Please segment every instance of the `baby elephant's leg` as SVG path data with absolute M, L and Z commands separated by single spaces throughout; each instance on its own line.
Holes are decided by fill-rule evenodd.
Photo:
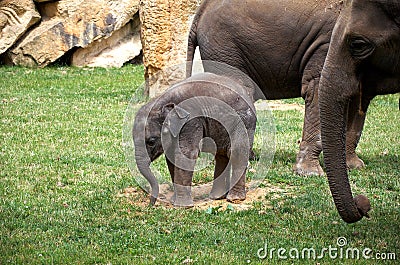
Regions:
M 233 151 L 231 158 L 232 170 L 232 174 L 229 185 L 230 189 L 227 196 L 227 200 L 231 202 L 237 202 L 245 200 L 246 196 L 245 184 L 246 178 L 246 174 L 248 162 L 248 152 Z M 241 149 L 244 150 L 246 149 Z
M 169 160 L 171 159 L 167 159 L 167 164 L 171 175 L 172 181 L 174 185 L 174 194 L 172 198 L 171 199 L 174 206 L 181 207 L 192 207 L 193 203 L 191 193 L 191 180 L 189 184 L 187 181 L 181 181 L 184 180 L 192 179 L 192 176 L 190 176 L 190 172 L 182 170 L 176 167 L 174 163 Z M 175 174 L 178 174 L 179 178 L 175 181 Z
M 214 180 L 211 192 L 210 193 L 210 199 L 217 200 L 226 198 L 227 193 L 229 188 L 230 167 L 229 159 L 227 156 L 218 154 L 215 156 L 216 164 L 214 172 Z
M 190 135 L 194 138 L 189 138 L 189 133 L 184 132 L 180 138 L 179 147 L 173 148 L 172 152 L 166 152 L 167 157 L 171 155 L 173 156 L 172 162 L 174 160 L 173 166 L 169 166 L 170 170 L 173 170 L 173 173 L 170 172 L 173 177 L 174 191 L 174 206 L 179 207 L 184 207 L 186 208 L 194 206 L 191 190 L 192 185 L 192 181 L 194 169 L 199 152 L 199 142 L 201 138 L 200 134 L 195 132 Z
M 193 171 L 182 170 L 182 169 L 175 167 L 174 192 L 175 191 L 174 197 L 175 199 L 173 203 L 175 207 L 182 207 L 186 208 L 193 207 L 194 205 L 192 197 L 191 188 L 192 183 Z

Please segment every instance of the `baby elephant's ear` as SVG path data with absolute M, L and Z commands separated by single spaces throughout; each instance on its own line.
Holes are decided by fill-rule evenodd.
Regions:
M 171 104 L 167 107 L 171 109 L 167 117 L 169 119 L 166 121 L 166 125 L 173 137 L 177 137 L 178 136 L 181 129 L 184 125 L 189 119 L 191 114 L 184 109 L 180 107 L 175 105 L 171 108 Z

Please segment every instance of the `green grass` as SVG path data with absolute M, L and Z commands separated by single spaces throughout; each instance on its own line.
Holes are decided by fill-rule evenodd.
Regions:
M 296 143 L 301 136 L 302 114 L 297 111 L 275 111 L 276 135 L 276 154 L 265 183 L 280 187 L 287 192 L 269 194 L 254 204 L 254 209 L 240 212 L 233 211 L 213 212 L 208 211 L 167 209 L 163 207 L 148 208 L 131 202 L 132 200 L 147 201 L 144 195 L 118 196 L 127 188 L 137 186 L 125 161 L 121 140 L 124 115 L 132 95 L 141 95 L 136 89 L 143 81 L 143 68 L 129 66 L 119 69 L 46 68 L 38 70 L 0 67 L 1 84 L 0 97 L 1 119 L 0 186 L 0 264 L 282 264 L 290 263 L 307 264 L 377 264 L 377 260 L 330 259 L 327 254 L 323 260 L 279 260 L 276 251 L 273 259 L 259 260 L 256 252 L 267 243 L 268 247 L 291 249 L 336 247 L 337 237 L 346 237 L 349 247 L 362 249 L 369 248 L 376 253 L 396 253 L 396 258 L 400 260 L 400 205 L 399 126 L 398 95 L 376 97 L 370 108 L 359 148 L 360 155 L 367 165 L 366 169 L 350 173 L 354 194 L 365 193 L 372 201 L 371 219 L 348 225 L 339 218 L 332 201 L 326 179 L 322 177 L 298 177 L 291 172 L 298 147 Z M 302 102 L 296 99 L 284 102 Z

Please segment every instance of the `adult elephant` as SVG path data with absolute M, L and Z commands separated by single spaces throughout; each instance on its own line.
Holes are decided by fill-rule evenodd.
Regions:
M 294 168 L 295 172 L 301 175 L 322 175 L 323 171 L 319 163 L 319 155 L 322 151 L 318 102 L 318 87 L 321 73 L 328 49 L 333 28 L 343 3 L 337 0 L 316 1 L 312 0 L 236 0 L 224 1 L 204 0 L 195 17 L 190 32 L 188 44 L 188 62 L 193 60 L 195 48 L 199 47 L 202 59 L 223 62 L 241 70 L 254 80 L 261 89 L 267 99 L 276 99 L 293 98 L 302 96 L 305 100 L 305 114 L 302 139 Z M 364 167 L 364 163 L 356 155 L 355 150 L 360 137 L 364 122 L 364 116 L 354 109 L 349 114 L 349 125 L 347 133 L 347 167 L 352 168 Z M 191 67 L 189 63 L 188 76 L 191 72 Z
M 344 144 L 349 137 L 346 133 L 346 129 L 351 121 L 346 119 L 346 113 L 353 110 L 357 110 L 364 116 L 371 99 L 378 95 L 400 92 L 400 2 L 396 0 L 354 0 L 347 1 L 339 17 L 333 32 L 331 43 L 325 64 L 323 69 L 319 92 L 319 96 L 322 142 L 327 175 L 335 204 L 343 220 L 349 223 L 355 222 L 366 216 L 370 206 L 368 199 L 362 195 L 357 196 L 353 199 L 346 168 L 346 149 Z

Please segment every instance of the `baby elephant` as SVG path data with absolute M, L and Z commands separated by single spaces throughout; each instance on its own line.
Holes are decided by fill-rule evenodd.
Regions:
M 252 147 L 256 123 L 256 115 L 253 103 L 253 90 L 230 78 L 210 73 L 201 73 L 193 76 L 173 86 L 160 96 L 152 100 L 138 111 L 134 123 L 133 134 L 135 149 L 135 158 L 139 170 L 149 183 L 152 189 L 151 193 L 150 204 L 153 205 L 158 197 L 159 189 L 158 181 L 150 169 L 150 163 L 164 153 L 174 187 L 173 204 L 178 207 L 193 207 L 193 202 L 191 191 L 192 179 L 196 161 L 200 152 L 212 153 L 215 158 L 215 166 L 213 186 L 210 195 L 210 199 L 226 199 L 233 202 L 244 200 L 246 196 L 245 185 L 245 176 L 250 152 Z

